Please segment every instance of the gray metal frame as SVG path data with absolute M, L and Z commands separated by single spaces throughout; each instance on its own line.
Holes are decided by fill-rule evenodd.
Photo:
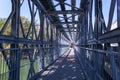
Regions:
M 33 80 L 37 79 L 39 74 L 45 70 L 49 66 L 54 63 L 57 58 L 61 55 L 61 52 L 62 48 L 68 47 L 70 45 L 62 44 L 61 43 L 61 39 L 62 39 L 67 42 L 71 42 L 72 39 L 76 44 L 75 51 L 78 58 L 86 76 L 86 80 L 120 80 L 120 49 L 119 51 L 120 45 L 120 27 L 119 29 L 120 23 L 120 0 L 111 0 L 111 4 L 110 6 L 108 23 L 105 23 L 104 17 L 102 9 L 103 9 L 102 5 L 104 2 L 104 0 L 81 0 L 79 8 L 75 6 L 77 1 L 78 0 L 71 0 L 71 4 L 66 3 L 66 0 L 54 0 L 58 2 L 58 4 L 54 5 L 52 1 L 53 0 L 27 0 L 29 8 L 31 19 L 30 25 L 28 26 L 27 33 L 25 32 L 23 24 L 20 16 L 21 8 L 24 2 L 24 0 L 11 0 L 12 5 L 12 9 L 11 12 L 8 17 L 0 32 L 0 51 L 7 66 L 8 70 L 7 72 L 4 72 L 0 74 L 0 79 L 16 80 L 20 80 L 20 76 L 21 68 L 26 66 L 30 66 L 29 71 L 27 76 L 27 80 Z M 118 28 L 111 30 L 111 28 L 114 12 L 115 10 L 115 6 L 117 6 L 117 24 Z M 6 30 L 9 23 L 11 23 L 11 26 L 10 35 L 4 35 L 5 30 Z M 21 65 L 21 61 L 23 57 L 27 57 L 29 61 L 29 63 L 24 65 Z M 36 29 L 35 17 L 39 15 L 39 29 Z M 38 59 L 39 65 L 39 71 L 37 71 L 36 73 L 34 64 Z M 92 21 L 93 13 L 93 9 L 94 7 L 95 21 L 93 25 Z M 11 48 L 5 49 L 4 45 L 9 43 L 10 47 Z M 67 6 L 71 7 L 71 10 L 67 10 L 65 6 Z M 61 10 L 58 10 L 54 9 L 58 6 L 60 6 Z M 112 47 L 113 43 L 118 44 Z M 77 22 L 76 20 L 75 16 L 78 16 Z M 71 13 L 71 16 L 66 16 Z M 1 64 L 0 66 L 4 66 L 4 64 Z M 58 15 L 62 15 L 64 17 L 62 17 Z M 36 58 L 36 56 L 38 57 L 40 58 Z

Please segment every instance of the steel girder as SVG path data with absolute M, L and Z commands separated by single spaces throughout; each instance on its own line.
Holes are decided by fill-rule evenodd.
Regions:
M 61 47 L 65 46 L 67 45 L 61 45 L 61 40 L 63 37 L 65 41 L 69 43 L 70 39 L 67 33 L 68 32 L 69 32 L 70 36 L 72 32 L 77 34 L 76 39 L 76 53 L 83 67 L 85 75 L 86 75 L 86 79 L 97 80 L 104 80 L 104 79 L 108 80 L 109 79 L 118 80 L 120 79 L 119 75 L 120 75 L 119 69 L 120 71 L 120 58 L 119 54 L 120 50 L 119 51 L 120 45 L 120 29 L 118 28 L 114 30 L 111 30 L 112 21 L 113 19 L 113 15 L 115 11 L 115 7 L 117 4 L 117 25 L 119 28 L 120 24 L 120 1 L 118 0 L 111 0 L 109 15 L 108 23 L 105 23 L 105 22 L 102 9 L 103 9 L 102 4 L 105 2 L 102 0 L 81 0 L 80 7 L 81 8 L 76 8 L 75 5 L 77 1 L 73 0 L 71 0 L 71 4 L 69 4 L 64 1 L 58 0 L 58 4 L 57 5 L 53 5 L 46 3 L 46 5 L 45 6 L 44 1 L 36 0 L 27 0 L 29 8 L 31 19 L 30 24 L 26 32 L 25 31 L 24 27 L 23 22 L 20 16 L 21 6 L 23 5 L 24 1 L 20 2 L 19 0 L 11 0 L 12 4 L 12 10 L 2 28 L 0 32 L 0 49 L 2 57 L 5 62 L 8 69 L 8 72 L 2 73 L 3 76 L 8 73 L 9 77 L 5 77 L 5 79 L 14 80 L 20 80 L 21 72 L 21 68 L 25 66 L 29 66 L 28 74 L 26 79 L 29 80 L 29 79 L 33 80 L 38 78 L 42 70 L 42 72 L 56 60 L 60 54 Z M 9 30 L 11 34 L 7 35 L 3 35 L 6 29 L 10 22 L 11 24 L 11 30 Z M 36 29 L 35 18 L 38 14 L 39 18 L 39 28 Z M 36 59 L 39 63 L 39 70 L 36 71 L 35 68 L 34 64 L 36 61 Z M 24 58 L 28 60 L 29 60 L 28 64 L 24 65 L 21 64 L 21 62 Z M 61 11 L 55 11 L 55 7 L 57 6 L 60 5 L 61 7 Z M 71 6 L 71 10 L 66 10 L 64 5 Z M 60 13 L 61 15 L 62 13 L 64 22 L 58 18 Z M 75 15 L 79 16 L 77 21 L 75 21 Z M 73 16 L 68 17 L 67 18 L 67 14 L 71 14 Z M 67 26 L 65 29 L 62 24 L 66 24 Z M 8 49 L 3 45 L 9 45 Z M 50 0 L 45 0 L 51 3 L 53 2 Z M 93 25 L 93 21 L 92 16 L 95 20 L 94 24 Z M 95 9 L 94 13 L 95 15 L 94 17 L 92 12 Z M 49 6 L 53 6 L 51 8 L 47 9 Z M 72 24 L 72 27 L 69 27 L 69 24 Z M 76 25 L 77 23 L 77 27 L 73 27 Z M 54 14 L 58 14 L 56 15 L 53 17 Z M 1 64 L 0 66 L 2 65 L 3 66 L 5 64 Z M 70 23 L 70 18 L 72 18 Z M 3 80 L 3 77 L 0 76 Z M 53 57 L 55 56 L 56 58 Z
M 78 14 L 78 15 L 82 13 L 82 11 L 80 10 L 67 10 L 65 11 L 48 11 L 49 16 L 50 15 L 54 15 L 63 14 Z
M 25 78 L 23 79 L 28 80 L 32 77 L 38 72 L 45 69 L 46 68 L 58 58 L 61 54 L 60 52 L 61 48 L 60 37 L 61 39 L 61 34 L 59 29 L 51 23 L 51 16 L 47 15 L 45 10 L 43 6 L 36 6 L 41 4 L 39 3 L 38 5 L 37 1 L 33 1 L 29 0 L 26 1 L 28 6 L 28 10 L 30 11 L 30 20 L 31 18 L 29 25 L 25 26 L 28 28 L 25 28 L 24 23 L 24 22 L 21 17 L 21 8 L 25 2 L 24 0 L 23 1 L 17 0 L 11 0 L 12 4 L 12 8 L 11 12 L 5 22 L 0 32 L 0 62 L 3 61 L 5 62 L 3 63 L 1 63 L 0 67 L 5 67 L 5 72 L 1 72 L 0 75 L 0 79 L 5 80 L 3 79 L 10 80 L 20 80 L 23 73 L 25 72 L 22 72 L 22 68 L 23 70 L 26 66 L 27 68 L 27 72 L 26 69 L 24 71 L 28 73 L 24 75 Z M 36 17 L 39 17 L 39 23 L 36 23 L 35 21 Z M 38 60 L 39 65 L 37 65 L 38 69 L 36 71 L 35 65 Z M 5 34 L 6 32 L 7 29 L 10 33 Z M 63 33 L 66 37 L 68 36 Z M 8 29 L 8 27 L 9 25 L 10 29 Z M 1 57 L 2 54 L 2 59 Z M 37 24 L 39 25 L 36 25 Z
M 81 64 L 83 67 L 85 71 L 86 77 L 89 80 L 107 80 L 111 79 L 115 80 L 119 80 L 120 78 L 119 76 L 120 74 L 118 71 L 120 70 L 120 68 L 118 65 L 120 64 L 119 61 L 120 61 L 119 52 L 120 45 L 119 44 L 119 28 L 112 30 L 111 29 L 113 17 L 113 15 L 115 11 L 115 7 L 117 4 L 117 9 L 119 6 L 119 1 L 115 0 L 111 0 L 110 9 L 109 14 L 108 23 L 105 23 L 105 22 L 102 9 L 105 8 L 101 5 L 103 5 L 104 1 L 100 0 L 89 0 L 87 1 L 81 0 L 81 9 L 83 9 L 84 16 L 80 16 L 81 20 L 80 21 L 80 29 L 79 36 L 77 40 L 78 45 L 77 46 L 78 51 L 77 54 L 79 56 Z M 94 3 L 95 13 L 94 11 L 95 15 L 94 17 L 95 19 L 94 25 L 92 20 L 93 15 L 92 14 L 93 9 L 93 5 Z M 117 15 L 117 22 L 119 22 L 119 15 Z M 119 13 L 119 9 L 118 8 L 117 10 L 117 14 Z M 88 20 L 89 20 L 89 23 L 85 21 Z M 119 24 L 117 24 L 117 27 L 119 27 Z M 86 15 L 90 14 L 89 15 L 89 16 Z M 88 24 L 90 25 L 87 25 Z

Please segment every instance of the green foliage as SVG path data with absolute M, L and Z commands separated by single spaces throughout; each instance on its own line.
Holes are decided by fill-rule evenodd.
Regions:
M 3 35 L 10 35 L 11 29 L 11 20 L 8 25 L 7 26 L 7 27 L 3 33 Z M 1 19 L 0 20 L 0 31 L 2 29 L 7 19 L 5 18 Z
M 30 24 L 31 23 L 29 19 L 23 16 L 21 16 L 22 25 L 24 30 L 25 35 L 28 31 Z M 3 34 L 4 35 L 10 35 L 11 33 L 11 21 L 10 21 L 5 30 Z M 2 19 L 1 17 L 0 22 L 0 31 L 2 29 L 7 19 L 5 18 Z M 24 37 L 22 35 L 21 27 L 20 29 L 20 36 Z
M 7 27 L 3 33 L 3 35 L 11 35 L 11 20 L 8 25 L 7 26 Z
M 0 19 L 0 30 L 1 30 L 6 21 L 6 19 Z
M 29 19 L 24 16 L 21 16 L 22 27 L 21 24 L 19 28 L 20 32 L 19 33 L 21 38 L 23 38 L 23 32 L 24 30 L 25 36 L 27 34 L 30 26 L 31 22 Z M 3 35 L 11 35 L 11 19 L 7 26 L 4 32 L 3 31 Z M 0 18 L 0 31 L 2 29 L 7 19 L 5 18 Z M 39 24 L 38 25 L 36 20 L 35 22 L 35 26 L 38 26 L 34 28 L 37 30 L 35 31 L 39 32 L 39 29 L 41 28 L 38 28 Z M 30 33 L 28 37 L 30 40 L 32 37 L 32 27 L 30 30 Z M 21 26 L 22 28 L 23 26 L 23 31 L 22 30 Z M 37 34 L 38 34 L 39 33 L 37 33 Z
M 27 34 L 31 21 L 27 18 L 23 16 L 21 16 L 22 25 L 24 30 L 24 33 Z M 20 37 L 23 37 L 23 34 L 21 28 L 20 29 Z
M 29 19 L 23 16 L 21 16 L 22 25 L 24 30 L 24 33 L 27 34 L 30 24 L 31 23 Z M 4 32 L 3 31 L 3 35 L 11 35 L 11 19 L 7 26 Z M 0 31 L 2 29 L 7 19 L 5 18 L 0 18 Z M 22 34 L 21 25 L 20 27 L 20 34 L 19 32 L 21 39 L 23 36 L 23 32 Z M 4 48 L 10 48 L 10 44 L 4 44 Z
M 3 74 L 4 72 L 4 75 L 0 75 L 0 80 L 7 80 L 9 75 L 9 73 L 7 73 L 9 70 L 7 65 L 4 59 L 0 59 L 0 74 Z

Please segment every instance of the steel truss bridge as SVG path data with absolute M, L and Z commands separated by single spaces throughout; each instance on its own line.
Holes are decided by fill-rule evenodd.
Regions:
M 69 0 L 71 3 L 67 3 L 68 0 L 11 0 L 11 11 L 0 31 L 0 80 L 120 80 L 120 27 L 119 29 L 120 23 L 120 0 L 110 0 L 110 9 L 108 13 L 108 22 L 105 21 L 105 17 L 103 14 L 103 6 L 104 0 Z M 51 78 L 45 79 L 41 79 L 42 74 L 49 68 L 64 58 L 73 58 L 68 55 L 71 51 L 70 44 L 73 44 L 75 56 L 76 62 L 81 67 L 76 70 L 81 69 L 83 74 L 84 78 L 79 79 L 76 77 L 69 79 L 61 79 L 57 78 L 49 79 Z M 21 17 L 21 7 L 24 5 L 28 5 L 30 17 L 30 24 L 26 30 L 23 23 Z M 117 28 L 111 31 L 112 22 L 114 15 L 117 15 Z M 7 30 L 11 33 L 8 35 L 4 34 L 8 26 L 9 24 L 11 29 Z M 40 25 L 36 25 L 36 17 L 40 19 L 37 22 Z M 82 73 L 78 71 L 76 75 L 80 74 Z M 78 6 L 75 5 L 79 3 L 76 1 L 80 2 Z M 69 70 L 63 72 L 71 72 Z M 25 78 L 20 77 L 23 75 Z M 116 13 L 114 12 L 116 7 Z M 62 76 L 63 73 L 58 76 Z M 59 9 L 57 8 L 59 5 Z M 76 66 L 74 64 L 70 64 Z M 71 7 L 68 9 L 66 8 Z M 27 4 L 24 3 L 27 2 Z

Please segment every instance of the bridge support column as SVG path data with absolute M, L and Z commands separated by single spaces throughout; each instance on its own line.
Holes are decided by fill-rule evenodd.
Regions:
M 20 80 L 20 55 L 21 53 L 19 51 L 19 45 L 17 40 L 14 44 L 11 44 L 11 48 L 14 49 L 10 51 L 10 64 L 11 64 L 9 76 L 9 80 Z M 14 38 L 19 38 L 19 32 L 20 18 L 20 0 L 11 0 L 12 2 L 12 10 L 14 14 L 13 15 L 11 25 L 11 36 L 16 37 Z
M 42 12 L 38 14 L 40 14 L 40 22 L 41 20 L 40 25 L 40 38 L 42 45 L 40 46 L 41 48 L 41 52 L 40 50 L 41 54 L 40 52 L 41 56 L 40 54 L 41 62 L 41 66 L 43 70 L 45 66 L 45 64 L 44 59 L 45 61 L 44 51 L 43 47 L 44 47 L 43 43 L 44 37 L 44 19 L 45 21 L 44 17 L 45 18 L 43 13 Z

